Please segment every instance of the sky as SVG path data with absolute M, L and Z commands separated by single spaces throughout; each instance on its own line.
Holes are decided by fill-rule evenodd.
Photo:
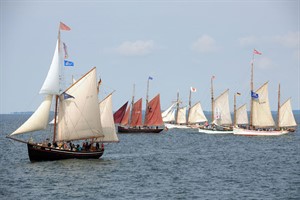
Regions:
M 133 87 L 135 83 L 135 99 L 143 98 L 145 104 L 148 76 L 154 77 L 150 82 L 149 95 L 150 99 L 159 93 L 161 100 L 161 110 L 167 109 L 175 99 L 178 91 L 183 105 L 187 105 L 190 87 L 198 89 L 192 96 L 192 104 L 200 101 L 205 111 L 210 111 L 210 79 L 214 76 L 214 92 L 215 98 L 228 88 L 230 105 L 233 111 L 233 97 L 236 92 L 242 93 L 237 99 L 237 106 L 247 103 L 248 109 L 250 100 L 250 82 L 251 62 L 254 48 L 263 54 L 254 56 L 254 88 L 256 89 L 269 80 L 269 97 L 271 109 L 277 110 L 277 100 L 278 84 L 281 83 L 281 103 L 291 97 L 293 110 L 300 109 L 300 35 L 300 4 L 298 0 L 257 1 L 242 0 L 214 1 L 201 0 L 185 1 L 138 1 L 134 0 L 114 1 L 75 0 L 33 1 L 1 0 L 1 20 L 0 95 L 0 113 L 34 111 L 39 105 L 44 97 L 38 93 L 47 74 L 53 56 L 60 21 L 69 26 L 72 30 L 62 32 L 61 37 L 68 47 L 69 60 L 73 61 L 75 66 L 64 69 L 65 83 L 69 84 L 73 78 L 78 79 L 95 65 L 97 69 L 97 77 L 102 79 L 101 99 L 113 91 L 113 109 L 116 110 L 127 101 L 131 101 Z

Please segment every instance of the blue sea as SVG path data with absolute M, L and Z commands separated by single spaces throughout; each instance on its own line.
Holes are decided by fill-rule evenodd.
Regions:
M 29 115 L 0 115 L 0 145 L 1 149 L 0 160 L 0 199 L 62 199 L 66 200 L 83 199 L 162 199 L 254 199 L 300 199 L 300 126 L 295 133 L 277 137 L 249 137 L 229 135 L 209 135 L 197 133 L 197 130 L 171 130 L 157 134 L 119 134 L 120 143 L 106 145 L 104 155 L 98 160 L 68 160 L 30 163 L 26 145 L 5 138 L 5 136 L 13 132 L 23 121 L 27 119 Z M 297 123 L 300 124 L 300 115 L 296 114 Z M 38 137 L 44 138 L 44 132 L 40 132 Z

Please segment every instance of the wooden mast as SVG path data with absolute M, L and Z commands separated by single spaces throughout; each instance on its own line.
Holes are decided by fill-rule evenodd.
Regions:
M 214 76 L 212 76 L 211 79 L 211 112 L 212 110 L 211 119 L 211 124 L 214 120 L 214 99 L 213 86 L 213 82 Z
M 236 126 L 236 92 L 234 95 L 234 126 Z
M 278 105 L 277 120 L 277 125 L 278 131 L 280 129 L 279 125 L 280 121 L 280 84 L 279 82 L 278 89 Z
M 188 125 L 189 114 L 190 116 L 191 102 L 191 92 L 192 94 L 191 90 L 193 89 L 190 89 L 189 96 L 189 107 L 188 112 L 187 123 Z
M 132 96 L 131 109 L 128 122 L 129 125 L 129 127 L 132 120 L 132 115 L 134 102 L 135 88 L 135 84 L 133 84 L 133 92 Z
M 179 91 L 177 91 L 177 106 L 175 120 L 175 124 L 177 124 L 178 120 L 179 104 L 180 103 L 179 100 Z
M 53 139 L 53 143 L 54 143 L 56 139 L 57 125 L 57 119 L 58 107 L 58 103 L 59 95 L 55 95 L 55 100 L 56 98 L 55 105 L 55 109 L 54 120 L 54 124 Z M 58 55 L 60 55 L 60 26 L 59 24 L 58 33 Z
M 144 124 L 148 123 L 147 122 L 146 119 L 147 121 L 148 107 L 148 97 L 149 93 L 148 95 L 149 91 L 149 82 L 150 76 L 147 81 L 147 85 L 146 100 L 146 107 L 144 119 Z
M 253 78 L 254 70 L 254 52 L 253 55 L 251 65 L 251 78 L 250 87 L 251 91 L 250 100 L 250 125 L 249 123 L 250 129 L 254 128 L 252 127 L 253 119 L 253 99 L 252 95 L 254 88 Z

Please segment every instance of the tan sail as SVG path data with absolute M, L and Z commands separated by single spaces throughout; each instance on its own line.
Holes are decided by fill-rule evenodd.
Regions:
M 104 137 L 99 139 L 102 142 L 120 142 L 116 133 L 113 115 L 112 106 L 112 94 L 109 94 L 106 98 L 99 103 L 100 115 L 101 123 Z
M 177 103 L 173 103 L 169 108 L 162 113 L 162 117 L 164 122 L 171 122 L 175 121 L 175 112 L 174 108 L 176 104 Z
M 178 124 L 185 124 L 186 122 L 186 107 L 182 107 L 184 108 L 179 108 L 178 112 L 177 123 Z
M 58 131 L 56 137 L 56 141 L 68 141 L 84 139 L 104 137 L 101 125 L 99 105 L 98 104 L 97 84 L 96 77 L 96 68 L 94 68 L 86 74 L 68 89 L 64 92 L 72 96 L 75 98 L 64 98 L 64 93 L 60 95 L 59 99 L 60 101 L 58 117 Z
M 243 105 L 237 109 L 236 114 L 236 124 L 239 125 L 245 125 L 249 123 L 248 120 L 248 116 L 247 111 L 246 104 Z
M 224 92 L 214 100 L 214 115 L 216 124 L 221 125 L 231 125 L 232 123 L 230 110 L 229 103 L 229 89 L 228 89 Z
M 291 103 L 291 99 L 288 99 L 287 101 L 280 106 L 279 122 L 278 126 L 281 127 L 293 127 L 297 126 L 297 124 L 294 117 L 292 110 Z
M 191 107 L 188 118 L 188 122 L 189 124 L 193 124 L 202 122 L 206 122 L 207 120 L 206 116 L 204 115 L 203 110 L 201 106 L 200 102 L 196 103 L 195 105 Z
M 38 131 L 39 130 L 43 130 L 47 128 L 49 118 L 49 114 L 51 106 L 52 100 L 52 95 L 47 95 L 44 100 L 39 107 L 26 122 L 10 135 L 20 134 L 28 132 Z
M 258 94 L 258 98 L 257 100 L 253 100 L 253 119 L 252 125 L 256 127 L 274 127 L 275 125 L 275 123 L 272 116 L 270 107 L 269 103 L 268 92 L 268 82 L 267 82 L 259 88 L 256 92 Z

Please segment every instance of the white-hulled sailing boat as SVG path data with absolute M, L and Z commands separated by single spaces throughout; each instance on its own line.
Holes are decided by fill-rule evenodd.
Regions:
M 253 92 L 253 68 L 254 54 L 258 54 L 261 55 L 261 53 L 254 49 L 253 54 L 253 58 L 251 68 L 251 103 L 250 120 L 250 124 L 248 128 L 244 128 L 234 127 L 234 135 L 257 136 L 277 136 L 285 134 L 292 130 L 295 130 L 291 128 L 297 126 L 292 110 L 291 105 L 289 100 L 280 107 L 280 84 L 278 91 L 278 123 L 277 128 L 274 121 L 272 115 L 269 103 L 268 92 L 268 81 L 264 84 L 255 92 Z
M 207 121 L 207 119 L 203 112 L 202 107 L 200 102 L 195 103 L 192 107 L 191 104 L 191 96 L 192 92 L 196 92 L 195 88 L 191 87 L 189 95 L 189 105 L 187 117 L 186 116 L 186 107 L 180 107 L 179 92 L 177 92 L 177 101 L 174 103 L 166 110 L 162 113 L 163 121 L 165 122 L 165 126 L 169 129 L 176 128 L 182 129 L 193 128 L 197 128 L 199 125 L 199 123 L 203 123 Z
M 214 76 L 212 76 L 211 79 L 211 94 L 212 120 L 211 118 L 212 123 L 208 126 L 205 126 L 198 129 L 199 133 L 216 134 L 229 134 L 233 133 L 231 116 L 229 104 L 229 88 L 225 91 L 215 99 L 214 98 L 213 84 Z
M 82 159 L 98 159 L 103 155 L 104 149 L 103 145 L 99 146 L 98 142 L 117 142 L 119 141 L 115 131 L 102 126 L 102 121 L 105 126 L 100 113 L 109 116 L 108 112 L 102 107 L 99 108 L 96 74 L 96 67 L 93 68 L 87 73 L 62 93 L 61 90 L 59 80 L 62 63 L 62 44 L 60 38 L 60 30 L 71 30 L 66 24 L 60 23 L 58 38 L 55 51 L 51 65 L 44 83 L 40 91 L 41 94 L 45 94 L 45 99 L 29 119 L 15 131 L 7 137 L 14 140 L 27 144 L 29 157 L 30 161 L 36 161 L 55 160 L 75 158 Z M 49 122 L 49 116 L 53 95 L 55 98 L 55 110 L 53 136 L 53 143 L 48 142 L 36 142 L 31 139 L 27 141 L 19 139 L 14 135 L 42 130 L 46 129 Z M 80 140 L 88 140 L 97 141 L 96 147 L 81 149 L 79 148 L 67 147 L 67 143 L 71 141 L 78 141 Z M 108 104 L 107 109 L 111 109 Z M 111 111 L 111 119 L 112 117 L 112 109 Z

